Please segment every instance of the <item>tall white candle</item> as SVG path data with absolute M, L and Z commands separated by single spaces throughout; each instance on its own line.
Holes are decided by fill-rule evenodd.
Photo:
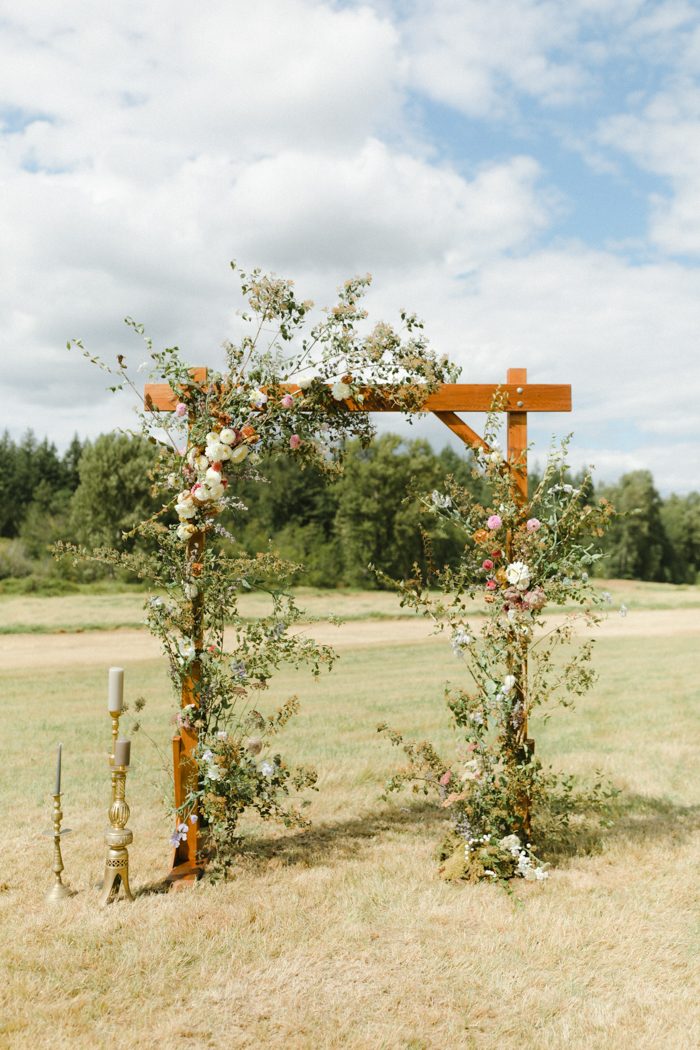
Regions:
M 61 792 L 61 773 L 62 751 L 62 744 L 59 742 L 57 750 L 57 755 L 56 778 L 54 795 L 59 795 Z
M 123 706 L 123 692 L 124 672 L 122 668 L 116 667 L 109 668 L 108 685 L 108 709 L 110 713 L 121 713 Z

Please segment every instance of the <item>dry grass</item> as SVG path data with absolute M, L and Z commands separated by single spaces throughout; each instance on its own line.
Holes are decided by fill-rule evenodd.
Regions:
M 600 685 L 578 710 L 535 728 L 540 753 L 584 775 L 599 767 L 609 772 L 622 790 L 619 822 L 584 851 L 571 850 L 547 883 L 518 885 L 519 902 L 493 887 L 457 888 L 438 882 L 432 852 L 441 834 L 441 812 L 411 797 L 386 805 L 378 797 L 394 756 L 372 729 L 383 718 L 408 732 L 447 741 L 441 685 L 460 670 L 441 639 L 403 641 L 399 625 L 382 645 L 383 623 L 374 624 L 375 644 L 344 644 L 337 671 L 317 684 L 291 673 L 269 702 L 298 690 L 303 712 L 284 734 L 283 751 L 320 769 L 320 793 L 313 798 L 311 830 L 287 833 L 254 826 L 234 881 L 167 896 L 154 892 L 167 862 L 168 818 L 160 802 L 159 756 L 145 738 L 136 737 L 129 786 L 134 836 L 130 862 L 139 899 L 103 910 L 97 906 L 108 786 L 103 755 L 109 738 L 104 705 L 105 669 L 89 660 L 95 635 L 82 635 L 85 659 L 52 668 L 38 636 L 34 661 L 24 653 L 0 678 L 5 754 L 0 772 L 6 847 L 0 899 L 3 980 L 0 986 L 0 1047 L 107 1047 L 116 1042 L 140 1048 L 288 1047 L 293 1048 L 600 1048 L 697 1048 L 700 1044 L 699 893 L 700 837 L 697 637 L 684 633 L 682 617 L 677 635 L 610 637 L 599 644 Z M 47 906 L 42 898 L 50 882 L 50 841 L 39 834 L 49 824 L 52 747 L 59 738 L 65 743 L 65 820 L 75 830 L 65 839 L 66 876 L 79 893 L 64 905 Z M 127 661 L 129 688 L 149 696 L 144 727 L 163 746 L 168 746 L 168 687 L 160 660 Z
M 139 627 L 143 624 L 145 593 L 134 590 L 122 593 L 100 593 L 47 597 L 0 594 L 0 634 L 45 633 L 59 633 Z M 311 588 L 296 588 L 296 593 L 301 607 L 312 617 L 324 618 L 341 612 L 344 620 L 358 620 L 411 617 L 411 610 L 401 609 L 394 593 L 384 591 L 319 590 Z M 610 592 L 616 605 L 624 603 L 632 610 L 700 608 L 700 587 L 617 580 L 600 580 L 599 588 Z M 267 598 L 252 594 L 242 596 L 241 607 L 245 615 L 257 615 L 267 607 Z

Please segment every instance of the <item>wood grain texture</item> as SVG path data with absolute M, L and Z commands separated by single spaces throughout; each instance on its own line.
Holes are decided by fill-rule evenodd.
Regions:
M 442 422 L 465 443 L 468 447 L 478 447 L 490 452 L 490 448 L 483 438 L 479 435 L 465 422 L 455 413 L 450 411 L 435 411 L 434 415 Z
M 428 396 L 421 410 L 435 412 L 489 412 L 496 392 L 505 392 L 508 398 L 507 407 L 517 408 L 522 412 L 569 412 L 572 408 L 571 386 L 567 384 L 520 384 L 516 382 L 503 384 L 445 384 L 433 394 Z M 149 384 L 145 386 L 144 399 L 146 409 L 156 411 L 172 411 L 177 403 L 178 397 L 167 384 Z M 343 402 L 349 411 L 401 411 L 390 399 L 368 392 L 361 403 L 350 399 Z M 293 393 L 300 389 L 294 384 L 285 384 L 284 389 Z M 520 385 L 523 393 L 517 392 Z
M 527 389 L 527 369 L 510 368 L 507 373 L 508 384 L 515 387 L 516 393 L 515 398 L 510 398 L 510 404 L 515 403 L 520 410 L 507 412 L 507 454 L 509 462 L 518 469 L 513 470 L 513 479 L 522 503 L 526 503 L 528 486 L 527 473 L 527 410 L 519 405 L 520 400 L 525 402 L 525 393 Z M 523 389 L 522 395 L 517 393 L 517 389 Z

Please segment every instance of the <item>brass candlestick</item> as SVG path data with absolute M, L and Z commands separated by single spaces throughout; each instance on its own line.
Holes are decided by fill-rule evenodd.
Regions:
M 60 901 L 70 897 L 74 893 L 62 882 L 61 873 L 64 869 L 61 848 L 61 835 L 68 833 L 69 829 L 60 829 L 63 815 L 61 807 L 61 792 L 52 795 L 53 801 L 53 835 L 54 843 L 53 870 L 55 878 L 54 884 L 46 895 L 46 900 L 53 902 Z
M 126 766 L 114 766 L 112 771 L 114 790 L 114 797 L 109 810 L 110 825 L 105 834 L 105 842 L 109 848 L 106 861 L 104 878 L 100 903 L 107 904 L 117 899 L 121 885 L 123 885 L 125 897 L 129 900 L 134 900 L 129 885 L 127 846 L 133 841 L 133 834 L 126 826 L 131 811 L 125 800 Z
M 112 746 L 109 761 L 111 772 L 111 801 L 114 802 L 116 798 L 116 774 L 114 762 L 116 742 L 119 735 L 119 720 L 121 716 L 121 710 L 115 711 L 109 711 L 112 725 Z

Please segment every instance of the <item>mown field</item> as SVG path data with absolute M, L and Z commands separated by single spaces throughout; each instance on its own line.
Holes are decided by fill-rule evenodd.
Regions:
M 320 682 L 290 671 L 269 693 L 269 705 L 298 692 L 303 710 L 279 740 L 285 756 L 317 766 L 320 789 L 310 805 L 311 829 L 296 832 L 253 825 L 233 880 L 168 896 L 157 891 L 168 862 L 167 753 L 173 707 L 162 662 L 140 623 L 142 597 L 135 595 L 0 599 L 0 713 L 5 751 L 0 772 L 5 864 L 0 876 L 0 1046 L 11 1048 L 130 1046 L 148 1048 L 300 1047 L 307 1048 L 698 1048 L 700 1037 L 700 590 L 618 583 L 608 588 L 631 609 L 625 620 L 613 612 L 597 646 L 598 685 L 577 709 L 533 726 L 540 755 L 587 778 L 601 768 L 621 790 L 615 825 L 563 855 L 545 884 L 519 883 L 515 898 L 491 886 L 453 887 L 437 879 L 434 855 L 445 819 L 438 808 L 410 795 L 383 802 L 379 795 L 397 757 L 374 729 L 379 720 L 448 745 L 442 690 L 461 671 L 444 640 L 399 612 L 393 595 L 305 593 L 303 599 L 314 615 L 347 614 L 346 627 L 312 624 L 309 629 L 338 643 L 339 662 Z M 127 668 L 127 697 L 146 696 L 142 733 L 135 736 L 128 790 L 134 843 L 129 854 L 137 901 L 98 908 L 108 798 L 106 672 L 111 662 Z M 65 875 L 78 894 L 60 906 L 43 902 L 51 882 L 50 801 L 55 744 L 64 743 Z

